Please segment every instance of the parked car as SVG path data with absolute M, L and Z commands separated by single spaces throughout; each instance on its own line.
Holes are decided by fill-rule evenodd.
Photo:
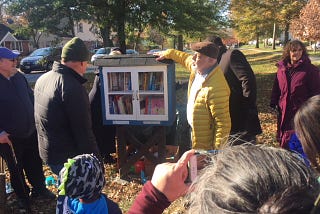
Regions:
M 160 49 L 153 49 L 149 50 L 146 54 L 148 54 L 152 55 L 156 52 L 163 51 Z
M 41 48 L 34 51 L 28 56 L 24 58 L 20 61 L 20 66 L 19 66 L 21 71 L 27 74 L 31 72 L 32 71 L 48 71 L 52 69 L 53 62 L 59 60 L 60 60 L 62 49 L 61 47 L 47 47 L 45 48 Z
M 100 48 L 95 52 L 96 53 L 92 55 L 91 60 L 91 62 L 93 65 L 96 59 L 104 56 L 109 55 L 109 54 L 111 51 L 112 47 L 103 47 L 105 48 Z
M 135 55 L 139 54 L 139 52 L 133 49 L 126 49 L 126 54 L 129 55 Z
M 91 54 L 95 54 L 99 49 L 91 49 L 90 52 Z
M 320 42 L 316 42 L 316 43 L 311 45 L 312 49 L 320 49 Z

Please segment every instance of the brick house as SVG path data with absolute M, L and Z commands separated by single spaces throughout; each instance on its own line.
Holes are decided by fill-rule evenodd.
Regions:
M 29 43 L 29 42 L 30 41 L 17 38 L 13 35 L 13 30 L 5 25 L 0 23 L 0 46 L 9 48 L 9 49 L 13 50 L 17 50 L 23 55 L 25 55 L 29 53 L 30 52 Z

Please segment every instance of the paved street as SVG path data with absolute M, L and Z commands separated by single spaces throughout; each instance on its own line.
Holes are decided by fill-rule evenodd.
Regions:
M 32 71 L 30 74 L 26 74 L 22 73 L 24 74 L 26 78 L 29 83 L 35 83 L 38 78 L 43 74 L 46 72 L 42 71 Z M 96 66 L 91 65 L 90 63 L 87 68 L 87 73 L 93 72 L 96 68 Z
M 46 72 L 40 71 L 33 71 L 32 73 L 28 74 L 24 74 L 26 77 L 28 82 L 31 83 L 35 83 L 38 78 L 43 74 Z M 310 56 L 310 58 L 313 64 L 314 63 L 318 63 L 319 65 L 320 61 L 320 57 L 318 56 Z M 97 68 L 97 67 L 90 64 L 88 64 L 87 73 L 92 72 Z

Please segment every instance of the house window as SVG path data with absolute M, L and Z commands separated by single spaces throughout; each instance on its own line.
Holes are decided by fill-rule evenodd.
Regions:
M 83 25 L 84 24 L 80 23 L 78 25 L 78 32 L 83 32 Z

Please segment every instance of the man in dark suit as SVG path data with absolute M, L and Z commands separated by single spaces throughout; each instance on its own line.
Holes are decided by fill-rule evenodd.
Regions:
M 234 145 L 246 142 L 250 142 L 255 143 L 257 134 L 261 134 L 262 132 L 258 115 L 256 100 L 257 93 L 256 84 L 256 79 L 252 69 L 245 56 L 241 51 L 236 49 L 232 50 L 227 50 L 220 37 L 212 37 L 207 39 L 219 47 L 218 62 L 223 71 L 231 91 L 229 103 L 229 107 L 231 119 L 231 123 L 230 140 Z

